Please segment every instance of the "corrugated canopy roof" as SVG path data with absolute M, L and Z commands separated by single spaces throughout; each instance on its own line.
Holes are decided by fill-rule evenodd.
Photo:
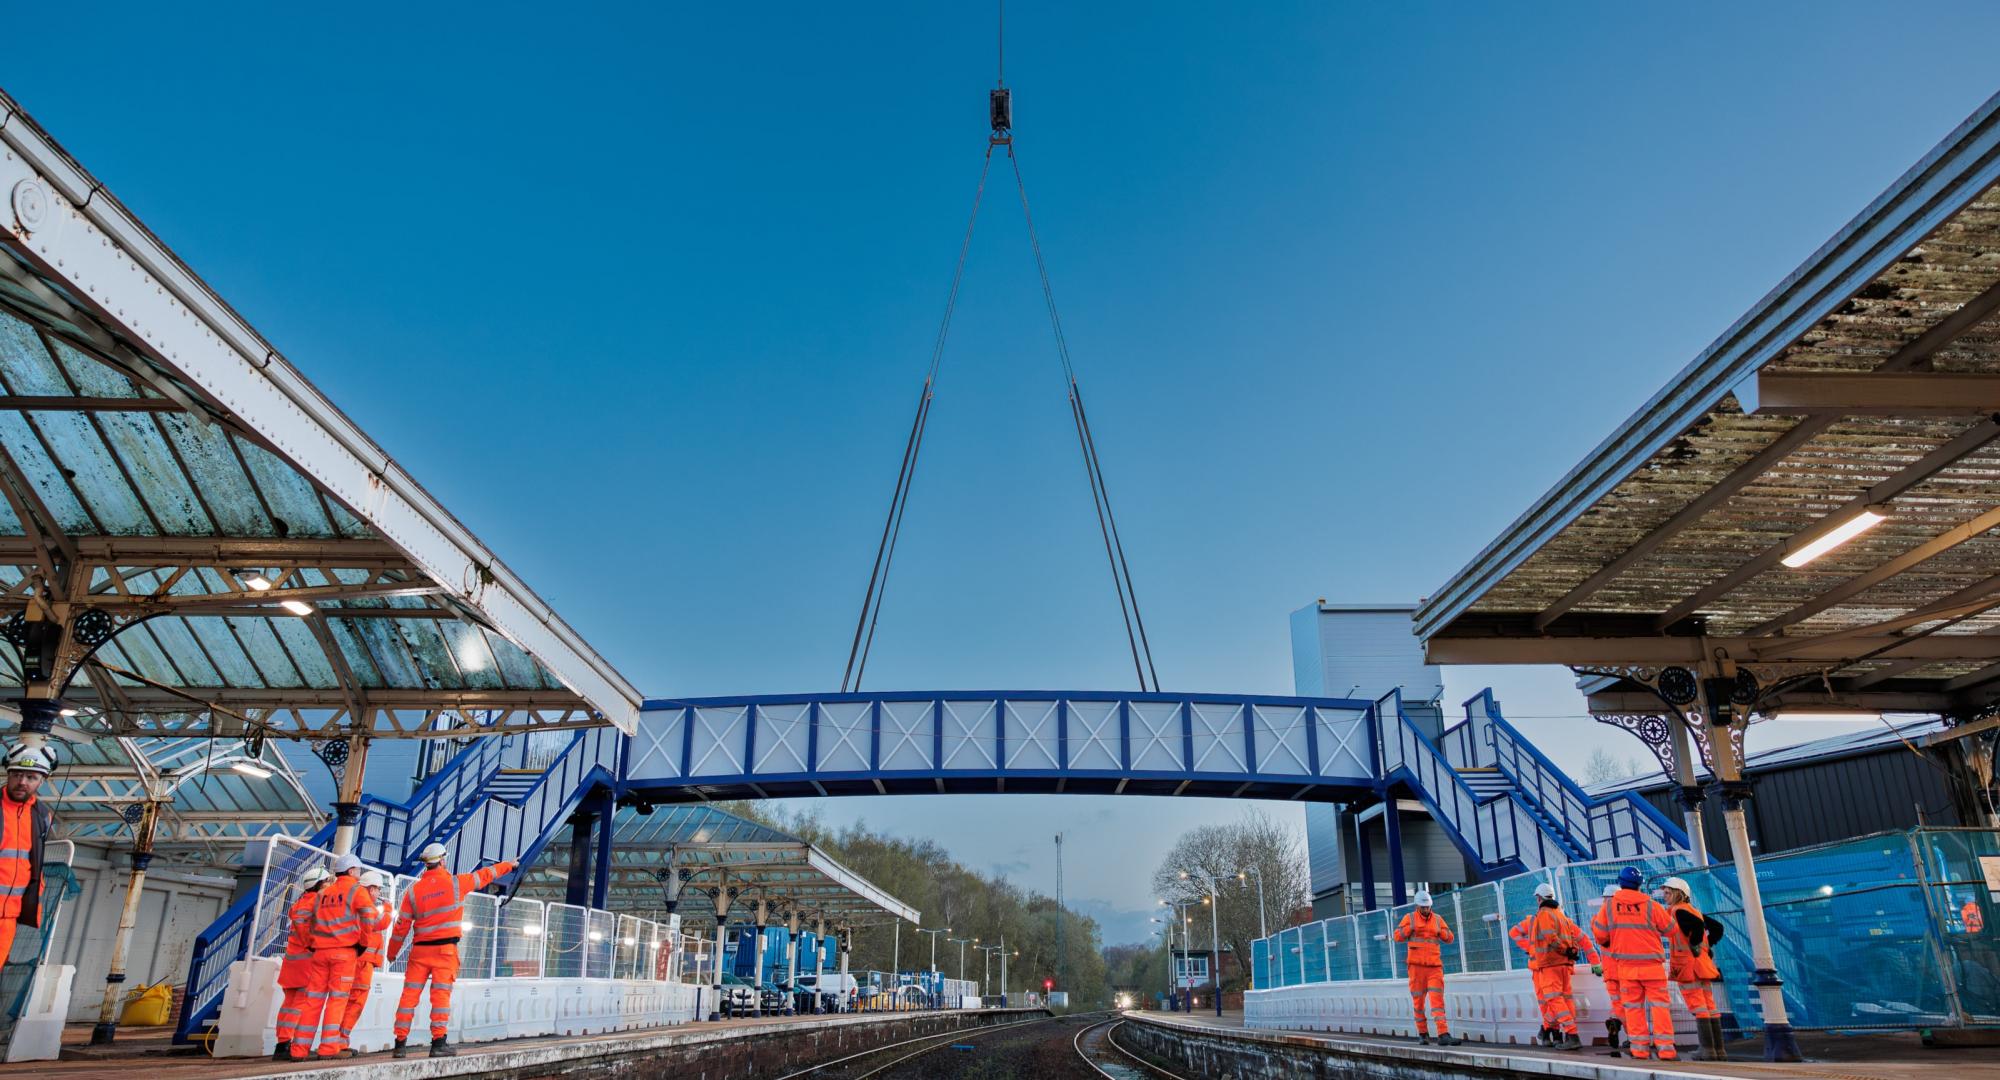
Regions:
M 614 818 L 610 909 L 655 918 L 665 915 L 665 874 L 676 870 L 684 875 L 678 910 L 684 922 L 715 922 L 716 903 L 709 890 L 726 887 L 737 891 L 730 917 L 747 921 L 758 897 L 768 900 L 774 923 L 783 921 L 781 914 L 797 910 L 803 918 L 824 917 L 830 925 L 861 926 L 901 919 L 917 923 L 920 914 L 801 839 L 708 805 L 660 806 L 645 814 L 633 807 L 619 807 Z M 564 896 L 571 853 L 565 838 L 549 845 L 526 875 L 521 894 L 557 902 Z
M 2000 96 L 1990 101 L 1714 343 L 1419 609 L 1416 626 L 1435 662 L 1558 662 L 1604 672 L 1734 659 L 1759 679 L 1761 711 L 1788 707 L 1976 711 L 2000 698 L 2000 514 L 2000 330 L 1990 318 L 2000 304 Z M 1782 562 L 1865 512 L 1883 514 L 1881 523 L 1797 568 Z M 1612 693 L 1600 703 L 1608 711 L 1649 706 Z
M 0 696 L 60 697 L 85 713 L 74 722 L 104 733 L 176 731 L 240 734 L 266 726 L 288 734 L 427 736 L 609 721 L 631 730 L 640 697 L 623 679 L 4 95 L 0 97 L 0 190 L 10 194 L 0 238 L 0 630 Z

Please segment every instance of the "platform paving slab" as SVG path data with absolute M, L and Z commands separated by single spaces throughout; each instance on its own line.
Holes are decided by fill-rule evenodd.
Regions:
M 290 1080 L 427 1080 L 431 1078 L 499 1075 L 544 1076 L 618 1068 L 620 1063 L 642 1058 L 676 1059 L 742 1049 L 744 1039 L 796 1038 L 811 1032 L 858 1034 L 850 1029 L 912 1022 L 935 1026 L 954 1018 L 983 1025 L 1020 1017 L 1046 1015 L 1041 1009 L 998 1009 L 958 1012 L 869 1013 L 699 1021 L 657 1029 L 586 1036 L 532 1038 L 461 1045 L 455 1057 L 428 1058 L 425 1044 L 412 1044 L 412 1056 L 398 1061 L 383 1052 L 337 1062 L 276 1063 L 266 1058 L 210 1059 L 198 1049 L 172 1046 L 170 1028 L 121 1031 L 118 1043 L 109 1048 L 86 1046 L 90 1025 L 73 1025 L 66 1030 L 63 1060 L 0 1065 L 0 1078 L 36 1076 L 59 1080 L 142 1080 L 193 1080 L 245 1080 L 262 1077 L 284 1077 Z
M 1731 1062 L 1651 1061 L 1612 1058 L 1603 1046 L 1568 1052 L 1472 1042 L 1455 1047 L 1426 1046 L 1404 1038 L 1245 1028 L 1241 1012 L 1222 1016 L 1130 1011 L 1127 1019 L 1201 1036 L 1234 1040 L 1268 1049 L 1291 1048 L 1377 1062 L 1396 1075 L 1488 1075 L 1566 1078 L 1570 1080 L 1701 1080 L 1705 1078 L 1810 1077 L 1822 1080 L 1899 1080 L 1944 1074 L 1952 1080 L 2000 1080 L 2000 1056 L 1991 1048 L 1925 1049 L 1915 1035 L 1847 1037 L 1803 1032 L 1799 1038 L 1811 1061 L 1799 1063 L 1769 1063 L 1761 1061 L 1761 1040 L 1739 1040 L 1730 1044 Z

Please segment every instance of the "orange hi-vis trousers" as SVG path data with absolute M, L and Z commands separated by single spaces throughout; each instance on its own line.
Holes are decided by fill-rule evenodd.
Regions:
M 1409 965 L 1408 982 L 1412 998 L 1415 1023 L 1419 1034 L 1431 1034 L 1426 1018 L 1425 1000 L 1428 995 L 1430 1024 L 1434 1025 L 1436 1034 L 1441 1036 L 1448 1033 L 1443 994 L 1443 972 L 1441 966 L 1425 965 Z
M 357 1025 L 371 993 L 373 978 L 378 966 L 373 963 L 358 963 L 355 971 L 352 989 L 346 1003 L 343 1021 L 341 1027 L 343 1044 L 350 1042 L 353 1028 Z
M 1714 995 L 1711 982 L 1704 980 L 1681 981 L 1675 984 L 1679 989 L 1682 1000 L 1690 1013 L 1697 1019 L 1712 1019 L 1719 1018 L 1720 1014 Z
M 277 1019 L 276 1036 L 278 1042 L 289 1043 L 295 1039 L 303 1022 L 303 1013 L 310 996 L 306 986 L 280 988 L 283 995 Z
M 1620 979 L 1624 1003 L 1625 1030 L 1630 1042 L 1630 1056 L 1638 1060 L 1656 1056 L 1661 1060 L 1677 1059 L 1672 1021 L 1669 1006 L 1667 982 L 1664 977 L 1635 978 L 1627 976 Z
M 430 985 L 430 1030 L 433 1041 L 446 1038 L 450 1014 L 450 1003 L 452 988 L 459 970 L 459 958 L 456 944 L 428 945 L 417 944 L 411 947 L 405 973 L 405 980 L 395 1017 L 394 1034 L 397 1040 L 406 1040 L 412 1027 L 417 1002 L 427 981 Z
M 342 1026 L 358 957 L 352 946 L 334 946 L 315 950 L 308 972 L 305 1003 L 289 1053 L 292 1060 L 305 1060 L 315 1030 L 318 1038 L 317 1052 L 320 1057 L 332 1057 L 347 1046 Z
M 1532 976 L 1544 1026 L 1568 1034 L 1577 1034 L 1572 986 L 1573 968 L 1567 964 L 1533 969 Z

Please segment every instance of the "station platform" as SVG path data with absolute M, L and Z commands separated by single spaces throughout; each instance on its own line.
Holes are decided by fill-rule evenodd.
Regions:
M 1295 1062 L 1297 1075 L 1334 1075 L 1324 1060 L 1331 1057 L 1350 1065 L 1375 1065 L 1386 1075 L 1437 1077 L 1481 1076 L 1557 1077 L 1578 1080 L 1647 1080 L 1651 1078 L 1762 1077 L 1812 1077 L 1827 1080 L 1905 1080 L 1947 1069 L 1954 1080 L 2000 1080 L 2000 1058 L 1991 1047 L 1925 1048 L 1915 1035 L 1842 1036 L 1808 1031 L 1797 1036 L 1809 1061 L 1783 1064 L 1762 1062 L 1762 1040 L 1738 1040 L 1728 1045 L 1733 1059 L 1726 1062 L 1644 1061 L 1610 1057 L 1603 1045 L 1570 1052 L 1473 1042 L 1454 1047 L 1425 1046 L 1406 1038 L 1246 1029 L 1241 1012 L 1217 1015 L 1127 1011 L 1133 1042 L 1167 1061 L 1208 1060 L 1218 1076 L 1235 1046 L 1264 1064 L 1259 1074 L 1276 1078 L 1292 1075 L 1280 1063 Z M 1180 1039 L 1183 1053 L 1178 1054 L 1147 1030 L 1158 1029 Z
M 586 1078 L 599 1069 L 625 1077 L 679 1076 L 693 1064 L 695 1075 L 772 1076 L 791 1069 L 917 1036 L 983 1027 L 1045 1012 L 1039 1009 L 993 1009 L 754 1018 L 692 1022 L 659 1029 L 592 1036 L 535 1038 L 467 1044 L 454 1057 L 431 1059 L 421 1047 L 401 1061 L 384 1052 L 338 1062 L 286 1064 L 258 1058 L 214 1059 L 194 1047 L 171 1045 L 172 1028 L 124 1029 L 114 1047 L 88 1047 L 90 1024 L 72 1025 L 66 1030 L 61 1060 L 0 1065 L 0 1078 L 36 1076 L 59 1080 L 109 1080 L 143 1070 L 148 1080 L 235 1080 L 280 1076 L 300 1080 L 407 1080 L 455 1076 L 544 1077 L 557 1074 Z

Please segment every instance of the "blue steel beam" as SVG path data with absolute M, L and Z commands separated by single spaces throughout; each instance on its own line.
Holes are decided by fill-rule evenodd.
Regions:
M 1373 798 L 1383 779 L 1374 746 L 1369 701 L 1281 696 L 1061 691 L 905 691 L 901 692 L 743 696 L 646 702 L 621 788 L 624 796 L 659 803 L 715 799 L 918 793 L 1044 792 L 1215 796 L 1339 801 Z

